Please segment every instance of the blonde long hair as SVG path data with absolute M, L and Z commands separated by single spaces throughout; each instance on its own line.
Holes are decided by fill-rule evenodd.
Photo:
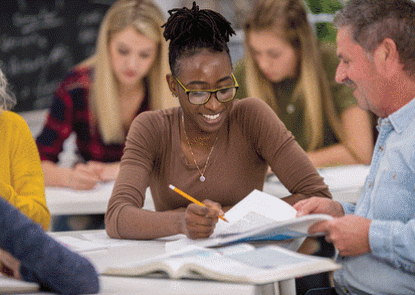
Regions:
M 293 100 L 303 99 L 305 106 L 305 117 L 304 124 L 307 146 L 306 151 L 312 151 L 322 146 L 324 139 L 323 113 L 326 112 L 330 123 L 337 137 L 343 140 L 343 134 L 340 119 L 336 113 L 330 89 L 329 82 L 322 65 L 317 38 L 307 18 L 307 12 L 301 0 L 258 0 L 253 10 L 252 16 L 247 21 L 244 26 L 245 37 L 252 31 L 271 30 L 280 38 L 286 39 L 296 51 L 299 56 L 299 71 L 298 82 L 293 92 Z M 258 97 L 267 102 L 274 110 L 278 114 L 277 98 L 272 87 L 272 83 L 263 76 L 254 59 L 246 42 L 245 41 L 246 63 L 246 80 L 248 95 Z
M 78 65 L 79 67 L 86 66 L 92 66 L 94 69 L 93 81 L 89 98 L 92 113 L 96 119 L 103 139 L 105 143 L 123 143 L 125 139 L 119 107 L 119 101 L 117 97 L 117 90 L 116 81 L 111 67 L 109 49 L 108 45 L 112 35 L 130 26 L 134 28 L 139 34 L 142 34 L 158 43 L 158 55 L 155 60 L 146 77 L 149 85 L 149 101 L 150 109 L 162 109 L 178 105 L 177 99 L 172 96 L 168 88 L 168 85 L 165 79 L 167 73 L 169 73 L 168 54 L 168 44 L 163 38 L 163 29 L 160 27 L 164 24 L 165 18 L 159 7 L 150 0 L 117 0 L 110 8 L 107 12 L 101 24 L 98 36 L 94 55 L 90 58 Z

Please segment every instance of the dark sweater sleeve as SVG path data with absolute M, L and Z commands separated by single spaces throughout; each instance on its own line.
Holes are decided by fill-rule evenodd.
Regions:
M 43 289 L 64 294 L 97 293 L 99 290 L 99 281 L 97 273 L 92 264 L 85 258 L 71 251 L 46 234 L 41 228 L 19 212 L 16 208 L 0 197 L 0 247 L 11 254 L 21 262 L 20 273 L 23 280 L 39 283 Z

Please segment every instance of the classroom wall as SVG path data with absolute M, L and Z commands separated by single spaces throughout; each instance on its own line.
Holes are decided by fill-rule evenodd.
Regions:
M 165 13 L 166 18 L 168 15 L 167 11 L 173 8 L 180 7 L 182 0 L 153 0 Z M 90 2 L 96 3 L 110 5 L 117 0 L 93 0 Z

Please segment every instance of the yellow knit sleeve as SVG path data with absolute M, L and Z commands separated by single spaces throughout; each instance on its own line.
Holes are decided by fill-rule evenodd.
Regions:
M 7 114 L 7 120 L 12 120 L 13 124 L 7 124 L 6 132 L 8 145 L 9 159 L 10 163 L 9 168 L 9 180 L 5 177 L 3 169 L 3 179 L 0 179 L 0 195 L 16 207 L 35 222 L 40 224 L 46 231 L 49 227 L 50 221 L 50 214 L 46 204 L 44 180 L 37 147 L 29 128 L 23 118 L 16 114 L 11 112 L 7 112 L 2 114 L 2 116 Z

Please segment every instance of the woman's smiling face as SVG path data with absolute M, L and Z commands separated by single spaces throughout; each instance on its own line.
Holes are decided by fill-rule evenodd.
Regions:
M 229 55 L 225 52 L 212 52 L 208 50 L 204 50 L 192 56 L 180 58 L 178 69 L 177 79 L 182 83 L 184 87 L 190 90 L 213 90 L 225 87 L 231 87 L 235 84 L 232 75 L 232 67 Z M 183 88 L 172 78 L 170 83 L 174 83 L 171 87 L 173 91 L 179 98 L 187 124 L 191 124 L 194 128 L 207 133 L 217 132 L 228 117 L 233 104 L 233 100 L 223 103 L 218 101 L 215 94 L 212 94 L 209 100 L 204 105 L 196 105 L 189 102 L 188 96 Z

